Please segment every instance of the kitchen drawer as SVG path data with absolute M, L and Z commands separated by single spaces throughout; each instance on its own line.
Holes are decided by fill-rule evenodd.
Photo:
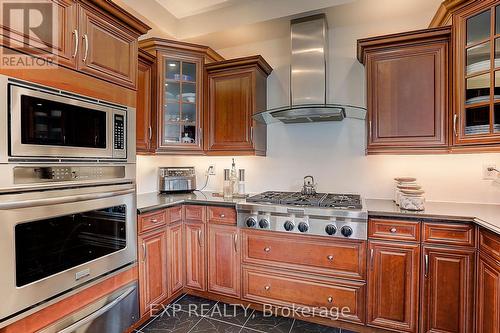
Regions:
M 139 225 L 138 232 L 141 233 L 158 228 L 165 225 L 167 220 L 166 217 L 166 211 L 164 210 L 158 210 L 160 211 L 155 211 L 150 213 L 144 214 L 139 215 Z
M 330 238 L 287 234 L 283 235 L 264 231 L 244 230 L 242 234 L 243 262 L 250 264 L 263 265 L 300 271 L 352 279 L 364 280 L 366 273 L 366 243 L 362 241 L 349 240 L 345 239 L 337 240 Z
M 267 304 L 271 304 L 282 307 L 295 306 L 296 311 L 303 312 L 296 307 L 304 308 L 305 312 L 325 313 L 325 307 L 332 316 L 338 315 L 336 311 L 344 308 L 344 316 L 338 314 L 340 320 L 363 323 L 365 318 L 365 283 L 358 282 L 312 277 L 313 276 L 291 273 L 285 273 L 280 270 L 256 268 L 249 266 L 243 266 L 242 274 L 243 280 L 243 299 L 252 302 Z
M 205 222 L 206 212 L 206 208 L 205 206 L 195 205 L 186 205 L 183 207 L 184 211 L 184 218 L 186 221 L 197 222 L 201 222 L 201 223 Z
M 488 254 L 493 258 L 500 261 L 500 237 L 492 232 L 481 228 L 479 235 L 479 248 L 481 252 Z
M 174 206 L 176 207 L 171 207 L 167 209 L 167 223 L 170 224 L 171 224 L 182 221 L 182 206 Z
M 236 210 L 233 208 L 210 206 L 207 209 L 208 215 L 208 219 L 209 223 L 223 224 L 228 225 L 236 225 Z
M 475 225 L 470 223 L 425 222 L 423 223 L 423 240 L 425 243 L 449 245 L 464 246 L 475 246 Z
M 385 240 L 412 241 L 416 242 L 420 241 L 420 222 L 418 221 L 390 220 L 392 219 L 369 219 L 369 225 L 368 232 L 369 238 Z

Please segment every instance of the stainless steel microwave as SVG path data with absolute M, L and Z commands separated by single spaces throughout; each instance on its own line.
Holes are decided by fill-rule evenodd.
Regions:
M 87 97 L 2 76 L 0 82 L 6 92 L 8 104 L 0 106 L 7 111 L 8 136 L 7 141 L 7 154 L 9 159 L 75 159 L 104 161 L 115 160 L 125 162 L 135 162 L 135 109 Z

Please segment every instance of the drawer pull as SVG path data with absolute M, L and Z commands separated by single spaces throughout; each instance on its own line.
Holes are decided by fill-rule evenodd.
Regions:
M 263 288 L 267 291 L 271 290 L 270 289 L 270 286 L 268 285 Z
M 151 222 L 155 224 L 159 222 L 158 219 L 151 219 Z
M 333 303 L 333 299 L 330 295 L 330 298 L 329 296 L 327 300 L 328 302 L 329 303 Z
M 271 249 L 269 248 L 271 247 L 266 247 L 265 249 L 264 247 L 264 252 L 268 253 L 268 251 L 269 253 Z
M 225 218 L 225 214 L 220 214 L 220 218 Z
M 392 233 L 396 233 L 397 231 L 398 230 L 394 227 L 390 229 L 391 234 Z
M 327 258 L 329 261 L 333 261 L 334 258 L 333 255 L 328 255 Z

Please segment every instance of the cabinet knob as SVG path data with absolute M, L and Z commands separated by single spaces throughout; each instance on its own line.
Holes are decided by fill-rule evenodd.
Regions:
M 333 303 L 333 299 L 331 296 L 327 298 L 328 303 Z
M 223 218 L 225 217 L 225 214 L 220 214 L 220 217 Z
M 333 261 L 334 258 L 333 255 L 328 255 L 327 258 L 329 261 Z
M 158 220 L 156 219 L 152 219 L 151 222 L 154 223 L 158 223 Z
M 263 288 L 267 291 L 269 291 L 271 287 L 268 285 Z
M 391 234 L 392 233 L 396 233 L 397 231 L 398 230 L 394 227 L 390 229 Z
M 264 250 L 267 254 L 268 251 L 269 253 L 271 249 L 269 248 L 271 247 L 265 247 Z

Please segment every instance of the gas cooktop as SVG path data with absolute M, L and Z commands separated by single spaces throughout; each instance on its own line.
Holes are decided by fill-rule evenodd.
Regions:
M 283 205 L 298 206 L 327 207 L 337 209 L 362 209 L 362 203 L 360 195 L 348 194 L 338 194 L 318 193 L 307 195 L 300 192 L 288 192 L 268 191 L 248 198 L 246 201 L 250 203 L 267 203 Z

